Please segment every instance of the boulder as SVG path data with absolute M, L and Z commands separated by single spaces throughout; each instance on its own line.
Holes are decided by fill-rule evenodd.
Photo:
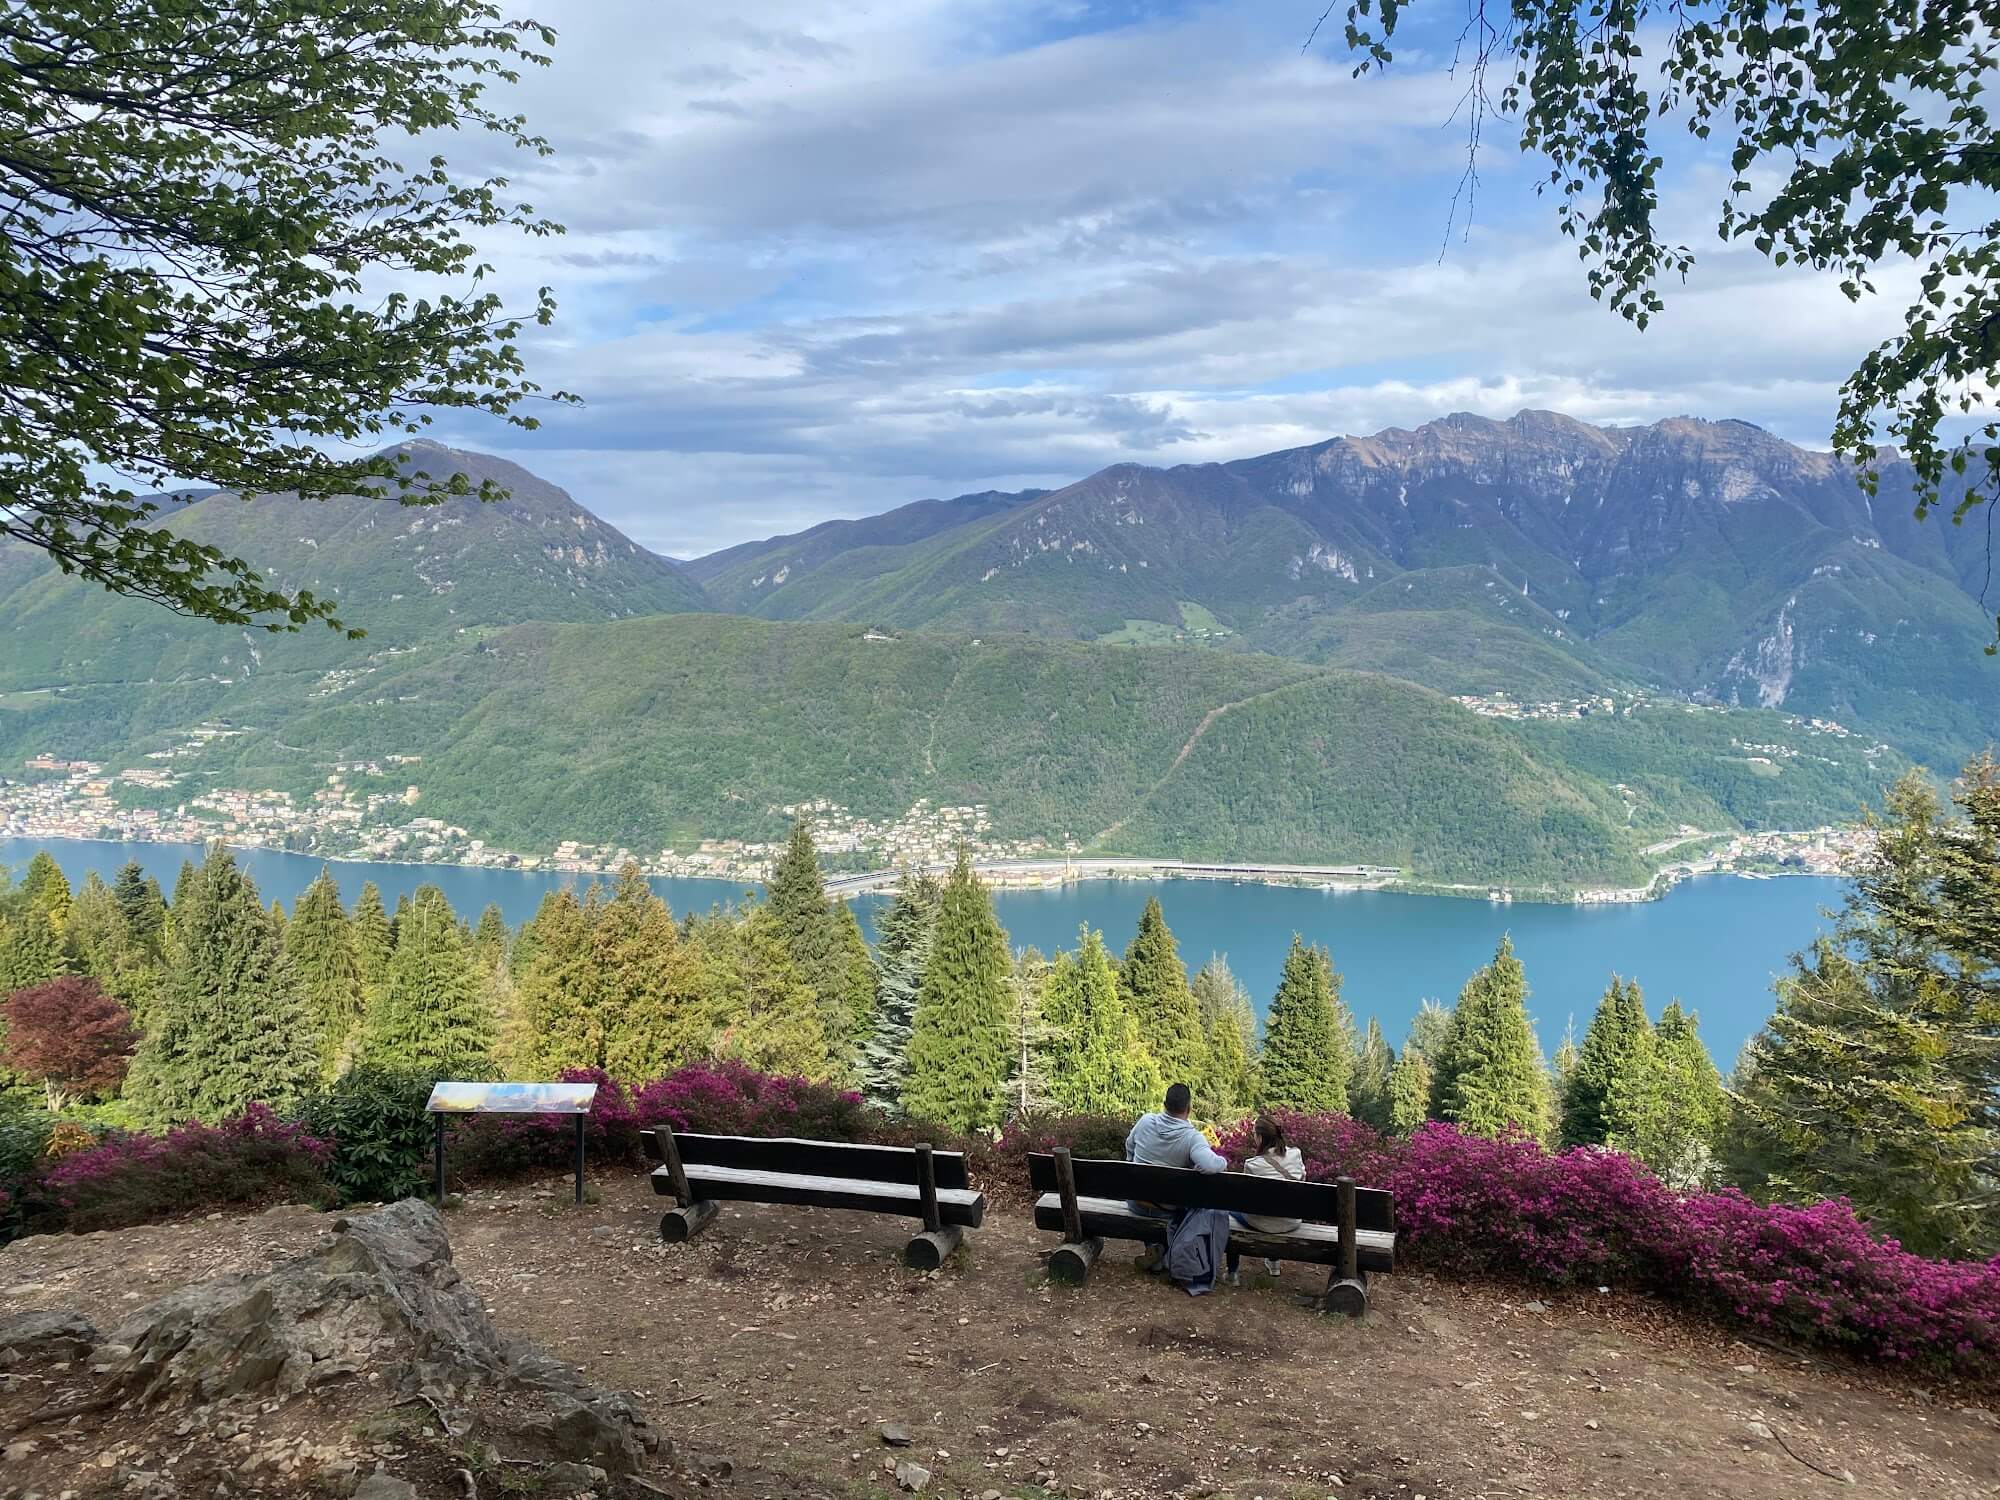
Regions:
M 239 1273 L 184 1287 L 142 1309 L 114 1331 L 104 1349 L 107 1383 L 94 1403 L 208 1403 L 232 1397 L 264 1398 L 296 1394 L 342 1378 L 381 1371 L 399 1395 L 429 1401 L 455 1436 L 471 1426 L 470 1413 L 450 1413 L 480 1386 L 539 1393 L 537 1426 L 526 1434 L 544 1440 L 554 1456 L 622 1473 L 634 1471 L 661 1443 L 630 1398 L 592 1386 L 575 1368 L 501 1334 L 455 1268 L 441 1217 L 429 1204 L 407 1199 L 369 1214 L 342 1218 L 320 1246 L 265 1273 Z
M 79 1314 L 66 1310 L 36 1310 L 0 1317 L 0 1369 L 23 1359 L 70 1360 L 85 1357 L 101 1343 L 97 1330 Z

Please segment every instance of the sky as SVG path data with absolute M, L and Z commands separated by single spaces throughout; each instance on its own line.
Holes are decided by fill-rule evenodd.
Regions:
M 1465 0 L 1419 1 L 1392 68 L 1356 79 L 1338 38 L 1340 15 L 1305 49 L 1325 0 L 1194 4 L 970 1 L 556 0 L 533 11 L 560 33 L 550 68 L 534 70 L 504 99 L 555 147 L 549 159 L 505 162 L 519 196 L 567 226 L 561 238 L 497 237 L 480 248 L 518 306 L 547 284 L 560 302 L 555 326 L 526 338 L 532 378 L 583 397 L 581 407 L 546 407 L 538 432 L 458 416 L 436 435 L 522 462 L 649 547 L 679 557 L 929 497 L 1067 483 L 1115 462 L 1212 463 L 1468 410 L 1497 418 L 1533 406 L 1610 424 L 1686 415 L 1750 420 L 1807 446 L 1826 447 L 1839 383 L 1865 350 L 1897 327 L 1901 270 L 1876 278 L 1884 297 L 1854 306 L 1826 279 L 1715 240 L 1725 165 L 1676 141 L 1663 219 L 1699 263 L 1643 334 L 1596 304 L 1507 121 L 1488 122 L 1471 216 L 1455 201 L 1467 148 L 1450 59 Z M 468 141 L 448 154 L 471 170 L 492 147 Z

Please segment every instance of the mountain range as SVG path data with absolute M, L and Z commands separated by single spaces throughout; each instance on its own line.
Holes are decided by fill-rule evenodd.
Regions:
M 1502 423 L 1466 416 L 1219 465 L 1111 468 L 1062 489 L 935 499 L 678 563 L 656 556 L 527 470 L 480 454 L 412 443 L 406 461 L 499 480 L 511 498 L 406 508 L 357 498 L 314 505 L 214 495 L 175 507 L 165 523 L 251 560 L 277 581 L 337 596 L 364 640 L 318 629 L 276 635 L 190 622 L 56 574 L 30 554 L 0 551 L 0 757 L 52 752 L 124 764 L 215 718 L 242 730 L 201 762 L 211 781 L 311 791 L 334 761 L 421 754 L 426 811 L 520 849 L 572 838 L 642 848 L 772 832 L 772 807 L 825 795 L 868 817 L 896 817 L 917 800 L 987 803 L 1001 836 L 1123 852 L 1396 864 L 1434 880 L 1625 882 L 1644 875 L 1644 846 L 1684 827 L 1798 827 L 1846 819 L 1912 758 L 1948 772 L 2000 723 L 1983 586 L 1984 534 L 1910 518 L 1908 473 L 1891 459 L 1872 498 L 1840 466 L 1743 423 L 1678 421 L 1614 430 L 1529 411 Z M 1529 703 L 1594 698 L 1594 715 L 1492 720 L 1441 697 L 1498 693 Z

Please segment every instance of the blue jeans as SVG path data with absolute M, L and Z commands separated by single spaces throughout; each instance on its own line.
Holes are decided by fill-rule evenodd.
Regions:
M 1226 1258 L 1226 1273 L 1232 1277 L 1239 1272 L 1241 1253 L 1232 1247 L 1228 1252 Z M 1235 1228 L 1250 1228 L 1247 1217 L 1241 1213 L 1231 1211 L 1229 1216 Z

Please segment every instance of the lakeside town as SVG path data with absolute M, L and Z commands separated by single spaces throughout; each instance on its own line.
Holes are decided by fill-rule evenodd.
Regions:
M 702 838 L 692 849 L 651 851 L 565 839 L 541 854 L 512 850 L 475 836 L 467 829 L 422 812 L 421 755 L 337 762 L 317 789 L 303 799 L 284 789 L 195 788 L 185 762 L 243 730 L 208 722 L 145 758 L 154 764 L 109 771 L 102 763 L 45 752 L 26 760 L 19 775 L 0 775 L 0 838 L 227 844 L 336 859 L 602 875 L 634 863 L 651 876 L 763 882 L 782 849 L 782 840 Z M 1074 840 L 1062 847 L 995 836 L 988 807 L 917 802 L 896 819 L 870 819 L 829 798 L 818 798 L 767 808 L 775 825 L 808 818 L 835 884 L 846 894 L 879 887 L 899 868 L 944 868 L 962 847 L 991 882 L 1055 887 L 1080 879 L 1181 877 L 1381 889 L 1408 888 L 1506 901 L 1516 899 L 1600 904 L 1652 900 L 1683 878 L 1711 873 L 1841 875 L 1865 843 L 1866 835 L 1849 827 L 1741 832 L 1687 828 L 1643 851 L 1649 857 L 1671 857 L 1647 886 L 1556 891 L 1411 883 L 1396 870 L 1362 864 L 1303 866 L 1084 856 Z

